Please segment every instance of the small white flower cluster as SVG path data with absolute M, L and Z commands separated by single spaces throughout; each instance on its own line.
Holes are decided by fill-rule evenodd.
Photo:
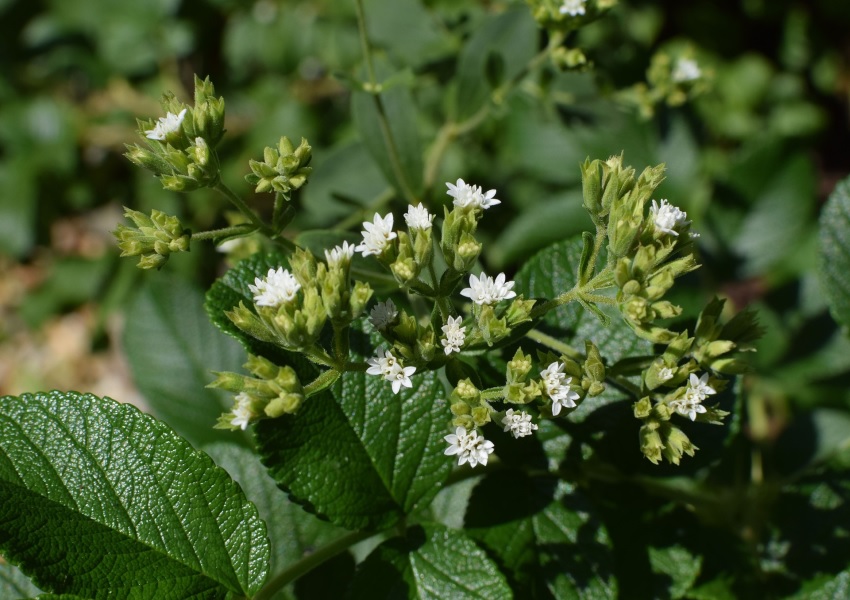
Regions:
M 245 430 L 253 417 L 251 406 L 252 401 L 250 396 L 244 392 L 241 392 L 235 397 L 236 403 L 232 411 L 233 417 L 231 421 L 231 425 L 240 427 L 243 430 Z
M 540 372 L 545 393 L 552 401 L 552 412 L 553 416 L 557 416 L 560 412 L 562 408 L 572 408 L 576 406 L 576 401 L 580 397 L 578 393 L 574 392 L 570 389 L 572 378 L 566 376 L 564 372 L 565 366 L 562 362 L 557 361 L 550 364 L 547 368 Z
M 698 64 L 695 60 L 688 58 L 680 58 L 677 61 L 671 75 L 673 81 L 679 83 L 696 80 L 700 78 L 702 74 Z
M 459 352 L 465 341 L 465 327 L 461 327 L 462 318 L 460 316 L 456 317 L 449 316 L 446 324 L 442 326 L 442 331 L 445 335 L 441 340 L 441 344 L 443 345 L 445 354 L 448 355 L 454 352 Z
M 326 261 L 329 267 L 337 267 L 349 264 L 355 251 L 354 245 L 344 241 L 342 245 L 335 246 L 332 250 L 324 250 Z
M 365 257 L 371 255 L 379 256 L 383 253 L 391 240 L 397 238 L 397 234 L 393 230 L 394 217 L 391 212 L 384 217 L 375 212 L 372 222 L 363 222 L 364 230 L 360 233 L 364 236 L 362 242 L 353 249 Z M 410 230 L 422 230 L 431 229 L 434 216 L 429 213 L 422 203 L 416 206 L 409 205 L 407 211 L 404 215 L 405 221 Z
M 559 9 L 560 14 L 566 14 L 570 16 L 575 16 L 584 15 L 586 11 L 585 6 L 587 0 L 564 0 Z
M 502 422 L 504 426 L 504 432 L 510 431 L 514 438 L 521 438 L 532 434 L 532 432 L 538 429 L 537 425 L 531 422 L 531 415 L 522 411 L 515 411 L 512 409 L 508 409 Z
M 414 230 L 421 230 L 423 231 L 431 228 L 434 215 L 429 213 L 422 203 L 419 203 L 418 206 L 409 205 L 407 211 L 404 215 L 405 221 L 409 229 Z
M 715 389 L 708 385 L 708 373 L 704 373 L 701 377 L 697 378 L 696 374 L 692 373 L 689 378 L 688 387 L 683 398 L 670 402 L 670 407 L 674 409 L 677 413 L 683 416 L 687 416 L 691 421 L 695 421 L 697 414 L 707 413 L 707 409 L 701 404 L 708 396 L 713 395 L 717 393 Z
M 398 315 L 398 312 L 394 304 L 390 298 L 385 302 L 378 302 L 372 309 L 370 313 L 370 321 L 374 327 L 380 331 L 382 331 L 394 322 Z
M 185 117 L 187 110 L 185 107 L 176 115 L 170 112 L 164 117 L 160 117 L 152 130 L 145 130 L 146 138 L 159 141 L 165 141 L 167 136 L 172 133 L 177 132 L 180 128 Z
M 479 435 L 477 431 L 467 431 L 463 426 L 458 426 L 454 434 L 444 435 L 444 440 L 449 443 L 449 447 L 444 451 L 444 455 L 458 455 L 458 466 L 468 462 L 473 469 L 479 463 L 486 466 L 489 455 L 494 451 L 494 444 Z
M 495 198 L 496 190 L 490 190 L 483 194 L 481 186 L 475 186 L 465 183 L 463 179 L 458 179 L 455 185 L 449 182 L 445 182 L 449 190 L 448 195 L 454 197 L 453 204 L 461 208 L 473 207 L 485 210 L 501 203 L 501 201 Z
M 505 273 L 501 273 L 494 279 L 482 273 L 480 277 L 474 275 L 470 275 L 469 282 L 469 287 L 462 289 L 460 294 L 469 298 L 475 303 L 481 305 L 491 305 L 503 300 L 514 298 L 516 294 L 512 289 L 515 283 L 514 281 L 506 281 Z
M 661 232 L 678 237 L 679 234 L 677 230 L 691 224 L 687 219 L 687 213 L 675 206 L 668 203 L 667 199 L 662 199 L 659 204 L 653 198 L 650 210 L 650 216 L 653 220 L 656 229 Z
M 394 239 L 398 236 L 393 230 L 393 216 L 390 212 L 386 217 L 382 217 L 376 212 L 372 222 L 363 222 L 364 231 L 360 232 L 363 236 L 363 241 L 355 247 L 356 252 L 361 252 L 363 256 L 376 255 L 381 255 L 386 248 L 390 240 Z
M 410 377 L 416 371 L 416 367 L 410 366 L 406 367 L 402 366 L 401 362 L 388 350 L 383 351 L 383 357 L 379 349 L 375 357 L 368 359 L 369 368 L 366 370 L 366 374 L 382 376 L 386 381 L 390 381 L 394 393 L 398 394 L 402 386 L 412 388 L 412 383 Z
M 301 286 L 296 279 L 288 270 L 279 267 L 276 270 L 270 268 L 265 279 L 256 278 L 253 285 L 249 285 L 249 289 L 254 295 L 254 302 L 256 306 L 276 307 L 294 300 Z
M 668 381 L 674 377 L 674 372 L 672 368 L 664 367 L 659 370 L 657 378 L 662 382 Z

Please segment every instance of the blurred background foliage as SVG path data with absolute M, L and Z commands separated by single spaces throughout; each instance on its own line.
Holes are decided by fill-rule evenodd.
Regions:
M 785 473 L 799 466 L 784 440 L 804 439 L 819 461 L 850 442 L 850 345 L 829 314 L 817 277 L 819 211 L 830 192 L 850 171 L 850 8 L 846 0 L 622 1 L 603 18 L 570 35 L 568 44 L 583 49 L 590 68 L 565 73 L 545 64 L 525 76 L 506 96 L 498 93 L 547 42 L 524 3 L 490 0 L 365 0 L 368 24 L 382 74 L 394 74 L 393 104 L 410 146 L 423 149 L 410 162 L 422 175 L 417 192 L 432 208 L 447 202 L 443 182 L 461 178 L 497 191 L 503 204 L 482 222 L 486 268 L 512 273 L 540 248 L 590 228 L 581 201 L 579 162 L 625 152 L 625 162 L 638 168 L 664 161 L 669 169 L 659 195 L 684 208 L 699 232 L 703 266 L 676 297 L 691 319 L 712 293 L 730 297 L 729 309 L 756 306 L 768 331 L 755 358 L 758 373 L 746 379 L 743 430 L 753 446 L 765 452 L 748 468 Z M 132 261 L 120 260 L 110 233 L 121 220 L 122 206 L 177 214 L 193 231 L 225 226 L 226 201 L 207 190 L 185 196 L 165 191 L 151 175 L 132 166 L 121 154 L 137 137 L 135 119 L 162 116 L 158 98 L 168 89 L 188 101 L 194 73 L 210 77 L 227 103 L 227 134 L 220 148 L 226 183 L 256 206 L 271 211 L 271 197 L 253 197 L 243 178 L 249 161 L 282 136 L 307 138 L 314 149 L 314 177 L 296 201 L 301 205 L 291 233 L 341 226 L 354 231 L 371 213 L 404 206 L 357 131 L 360 51 L 353 1 L 137 0 L 131 3 L 108 0 L 0 0 L 0 393 L 59 387 L 141 401 L 126 373 L 120 341 L 123 311 L 145 285 L 168 274 L 140 272 Z M 681 106 L 640 106 L 640 93 L 655 55 L 691 50 L 706 76 L 706 90 Z M 205 289 L 226 267 L 224 254 L 198 243 L 189 254 L 175 256 L 165 267 Z M 464 133 L 434 141 L 444 123 L 472 118 L 486 105 L 485 115 Z M 786 495 L 781 508 L 793 515 L 795 499 Z

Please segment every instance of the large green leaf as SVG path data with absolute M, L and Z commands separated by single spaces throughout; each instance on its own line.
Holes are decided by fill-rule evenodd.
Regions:
M 306 512 L 298 505 L 290 501 L 269 476 L 256 454 L 244 447 L 231 444 L 217 443 L 203 448 L 220 467 L 224 468 L 243 489 L 248 499 L 255 504 L 260 516 L 266 523 L 271 544 L 271 572 L 276 573 L 298 561 L 325 544 L 348 533 Z
M 170 424 L 177 432 L 198 445 L 224 439 L 235 440 L 234 435 L 213 428 L 219 415 L 230 408 L 233 399 L 225 392 L 205 388 L 214 378 L 212 371 L 237 371 L 246 358 L 239 346 L 212 327 L 202 309 L 204 299 L 201 292 L 184 280 L 160 275 L 149 279 L 128 310 L 124 344 L 135 382 L 155 414 Z
M 363 373 L 348 372 L 329 390 L 308 400 L 298 414 L 260 422 L 256 429 L 256 437 L 264 462 L 273 478 L 298 502 L 335 523 L 350 529 L 381 528 L 390 526 L 417 506 L 429 503 L 449 474 L 452 462 L 443 454 L 450 416 L 443 385 L 433 372 L 412 376 L 413 387 L 395 395 L 386 380 Z
M 0 398 L 0 550 L 46 590 L 97 598 L 223 598 L 229 594 L 251 595 L 257 591 L 268 573 L 269 551 L 266 529 L 255 508 L 225 472 L 163 424 L 132 407 L 89 395 L 53 393 Z
M 651 344 L 637 337 L 624 321 L 617 310 L 601 307 L 611 318 L 611 323 L 607 327 L 602 325 L 598 318 L 574 302 L 560 307 L 547 314 L 539 328 L 560 340 L 583 351 L 585 339 L 593 341 L 598 347 L 602 355 L 610 364 L 624 357 L 651 354 Z M 515 279 L 517 292 L 533 298 L 553 298 L 572 288 L 575 283 L 582 247 L 581 238 L 573 238 L 553 245 L 538 253 L 520 269 Z
M 832 193 L 821 215 L 820 224 L 820 275 L 823 288 L 834 319 L 846 327 L 850 325 L 850 177 L 838 184 Z
M 482 549 L 462 532 L 437 525 L 426 525 L 408 530 L 406 539 L 394 538 L 384 543 L 375 550 L 359 568 L 353 584 L 350 597 L 354 600 L 373 600 L 394 598 L 429 599 L 465 598 L 501 600 L 513 597 L 503 575 Z
M 545 588 L 557 599 L 601 599 L 616 598 L 617 583 L 613 576 L 614 562 L 610 541 L 593 508 L 582 494 L 563 483 L 559 485 L 552 479 L 531 479 L 519 471 L 507 471 L 489 475 L 475 488 L 467 510 L 465 522 L 468 532 L 509 575 L 516 597 L 538 597 Z

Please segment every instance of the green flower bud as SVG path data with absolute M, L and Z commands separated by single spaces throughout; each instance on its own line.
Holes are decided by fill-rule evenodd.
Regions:
M 471 414 L 471 410 L 470 405 L 463 401 L 452 404 L 450 408 L 453 415 L 458 416 L 463 416 Z
M 473 419 L 471 415 L 463 415 L 455 417 L 452 421 L 452 425 L 455 427 L 463 427 L 468 430 L 473 429 L 475 425 Z
M 553 50 L 550 56 L 552 62 L 555 67 L 561 70 L 581 70 L 588 65 L 588 60 L 585 54 L 579 48 L 568 48 L 560 46 Z
M 531 312 L 536 302 L 535 300 L 525 300 L 521 294 L 520 296 L 514 299 L 508 307 L 505 313 L 505 317 L 509 327 L 513 327 L 517 325 L 531 320 Z
M 248 160 L 252 173 L 245 176 L 245 180 L 254 185 L 257 193 L 272 191 L 279 193 L 288 200 L 292 191 L 301 188 L 306 182 L 313 169 L 308 166 L 312 157 L 312 152 L 307 140 L 303 138 L 298 148 L 294 148 L 288 138 L 282 136 L 277 149 L 268 147 L 264 151 L 264 162 Z
M 239 305 L 230 311 L 225 311 L 225 314 L 231 322 L 242 331 L 259 340 L 271 343 L 277 342 L 278 340 L 262 319 L 244 306 L 243 302 L 240 301 Z
M 493 307 L 489 305 L 481 305 L 480 312 L 477 323 L 478 328 L 483 340 L 490 346 L 507 336 L 510 332 L 505 318 L 497 318 Z
M 491 411 L 488 406 L 479 406 L 472 409 L 471 413 L 472 419 L 476 427 L 480 427 L 490 422 L 491 420 Z
M 295 393 L 282 393 L 281 395 L 273 399 L 265 406 L 264 413 L 271 418 L 276 418 L 286 414 L 294 414 L 300 407 L 304 400 L 304 395 Z
M 524 382 L 531 371 L 533 366 L 532 360 L 530 356 L 524 354 L 520 347 L 516 352 L 511 360 L 507 363 L 506 374 L 506 380 L 509 384 L 517 382 Z
M 372 296 L 373 291 L 368 283 L 355 280 L 353 289 L 350 296 L 350 316 L 352 320 L 358 318 L 363 312 L 368 302 Z
M 651 401 L 649 397 L 644 397 L 633 405 L 634 416 L 639 419 L 645 419 L 649 417 L 652 411 L 653 406 Z
M 665 443 L 662 452 L 666 460 L 678 466 L 683 453 L 693 457 L 698 448 L 692 444 L 687 436 L 679 429 L 668 424 L 664 431 L 666 435 Z
M 584 364 L 584 371 L 589 379 L 596 382 L 601 382 L 605 381 L 606 371 L 599 349 L 589 340 L 585 340 L 586 358 Z
M 459 243 L 456 248 L 453 266 L 456 271 L 463 272 L 469 271 L 474 265 L 480 253 L 483 246 L 475 238 L 471 233 L 465 232 L 461 235 Z
M 480 392 L 469 378 L 459 381 L 452 393 L 452 398 L 457 398 L 468 402 L 475 402 L 477 403 L 480 398 Z
M 652 425 L 654 424 L 649 424 L 641 427 L 639 434 L 640 448 L 645 457 L 655 464 L 659 463 L 662 457 L 662 451 L 664 448 L 664 444 L 657 430 Z

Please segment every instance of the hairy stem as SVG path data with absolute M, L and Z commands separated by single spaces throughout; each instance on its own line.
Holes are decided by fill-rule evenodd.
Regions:
M 221 238 L 239 235 L 248 235 L 256 230 L 256 226 L 245 223 L 223 228 L 194 233 L 190 236 L 192 241 L 217 240 Z
M 415 196 L 402 168 L 397 146 L 392 134 L 380 94 L 377 88 L 377 78 L 372 60 L 371 49 L 366 28 L 365 14 L 363 7 L 363 0 L 355 0 L 360 40 L 371 88 L 371 95 L 375 104 L 380 129 L 388 154 L 393 173 L 400 187 L 400 191 L 410 203 L 415 203 Z

